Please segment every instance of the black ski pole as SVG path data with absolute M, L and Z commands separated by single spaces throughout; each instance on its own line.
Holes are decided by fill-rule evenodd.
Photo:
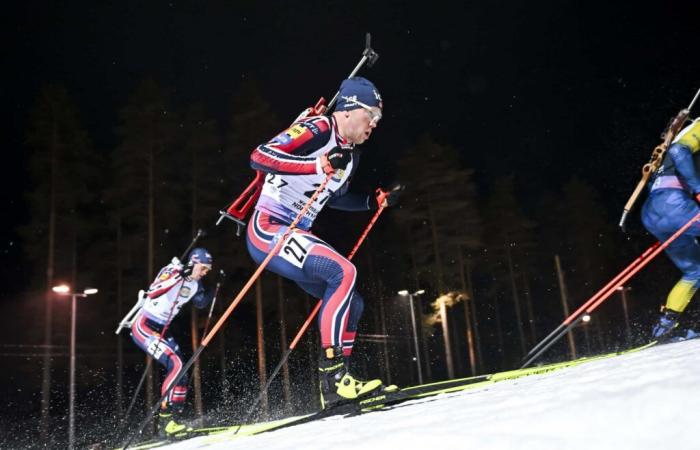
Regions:
M 333 174 L 329 173 L 317 188 L 285 232 L 280 238 L 243 287 L 214 326 L 211 332 L 204 337 L 200 345 L 182 368 L 169 387 L 161 396 L 157 403 L 155 403 L 147 415 L 134 432 L 130 433 L 124 445 L 122 450 L 126 450 L 129 446 L 136 435 L 141 433 L 144 428 L 152 419 L 160 404 L 167 396 L 172 388 L 179 382 L 196 360 L 228 318 L 272 259 L 282 247 L 285 243 L 287 239 L 296 229 L 297 224 L 304 217 L 318 197 L 322 191 L 323 192 L 330 181 Z
M 268 378 L 266 383 L 253 403 L 246 413 L 243 419 L 236 429 L 234 435 L 238 433 L 242 427 L 251 416 L 266 393 L 279 372 L 286 362 L 304 333 L 320 309 L 322 302 L 323 301 L 319 300 L 309 315 L 293 340 L 282 356 L 276 367 Z M 373 216 L 348 256 L 348 260 L 352 260 L 354 256 L 381 214 L 386 207 L 383 203 L 386 193 L 377 202 L 381 205 Z
M 700 213 L 698 213 L 679 229 L 674 234 L 661 244 L 655 244 L 627 267 L 612 281 L 602 290 L 595 295 L 574 313 L 570 315 L 558 329 L 565 325 L 567 326 L 522 365 L 521 369 L 526 367 L 555 343 L 567 332 L 580 322 L 586 314 L 590 314 L 601 304 L 605 301 L 616 291 L 619 286 L 622 286 L 650 262 L 662 251 L 666 248 L 696 222 L 700 222 Z M 557 332 L 555 331 L 550 336 Z
M 236 223 L 236 234 L 238 237 L 246 225 L 245 220 L 251 208 L 254 206 L 261 191 L 265 176 L 262 172 L 257 171 L 254 179 L 239 196 L 225 209 L 219 211 L 220 216 L 216 223 L 217 227 L 224 219 L 230 219 Z M 370 33 L 366 33 L 365 47 L 360 60 L 347 78 L 354 77 L 364 64 L 371 68 L 380 56 L 371 48 L 371 37 Z M 315 106 L 307 108 L 295 118 L 294 122 L 301 120 L 311 114 L 316 115 L 329 114 L 331 109 L 338 97 L 340 91 L 337 91 L 328 105 L 324 105 L 325 100 L 322 96 Z
M 216 302 L 221 285 L 226 275 L 224 271 L 221 268 L 219 271 L 219 276 L 220 280 L 217 282 L 213 296 L 212 302 L 209 311 L 207 319 L 202 335 L 202 340 L 206 337 L 209 327 L 211 319 Z
M 372 49 L 371 44 L 371 34 L 366 32 L 365 48 L 363 52 L 363 56 L 348 77 L 349 78 L 354 77 L 364 64 L 367 64 L 367 67 L 372 67 L 379 57 L 379 55 Z M 330 111 L 337 99 L 340 91 L 337 91 L 333 98 L 330 101 L 327 106 L 327 110 Z

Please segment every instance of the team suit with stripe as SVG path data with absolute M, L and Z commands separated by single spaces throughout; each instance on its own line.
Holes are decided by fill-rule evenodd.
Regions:
M 185 304 L 191 301 L 198 308 L 205 308 L 210 302 L 212 298 L 211 292 L 205 290 L 201 282 L 182 275 L 183 266 L 178 263 L 172 263 L 162 268 L 147 292 L 147 298 L 137 318 L 132 325 L 131 334 L 135 343 L 167 370 L 166 377 L 161 386 L 161 396 L 169 389 L 184 366 L 184 359 L 179 347 L 169 330 L 165 328 L 165 336 L 161 335 L 165 327 L 169 325 Z M 164 402 L 164 409 L 181 409 L 186 398 L 188 383 L 186 374 L 170 391 Z
M 650 193 L 642 209 L 642 221 L 647 230 L 663 242 L 700 212 L 698 197 L 700 193 L 700 179 L 697 168 L 700 161 L 700 119 L 697 119 L 678 134 L 666 153 L 663 161 L 650 184 Z M 662 317 L 652 332 L 655 338 L 668 337 L 673 329 L 677 327 L 680 314 L 684 311 L 700 285 L 700 246 L 696 238 L 700 235 L 700 224 L 696 222 L 684 233 L 673 241 L 665 250 L 666 254 L 681 271 L 683 275 L 669 293 Z M 687 337 L 690 330 L 681 331 Z
M 269 261 L 267 269 L 295 282 L 308 293 L 322 301 L 318 321 L 321 338 L 321 355 L 319 359 L 319 383 L 322 407 L 373 394 L 381 390 L 396 389 L 394 385 L 385 388 L 379 379 L 363 381 L 350 374 L 349 361 L 364 303 L 356 289 L 357 270 L 350 261 L 310 231 L 316 217 L 325 206 L 348 211 L 364 211 L 378 207 L 378 200 L 371 196 L 348 193 L 349 182 L 359 163 L 359 153 L 353 146 L 364 143 L 369 138 L 382 116 L 382 99 L 375 87 L 370 81 L 360 77 L 353 77 L 343 81 L 339 90 L 336 110 L 329 116 L 315 116 L 301 119 L 268 142 L 255 148 L 250 159 L 252 168 L 266 173 L 261 194 L 247 229 L 247 246 L 252 257 L 258 265 L 266 258 L 329 175 L 328 182 L 300 219 L 297 225 Z M 391 202 L 388 195 L 381 205 L 388 206 Z
M 364 302 L 356 290 L 356 270 L 354 265 L 331 246 L 310 232 L 314 220 L 324 206 L 350 211 L 366 211 L 372 208 L 374 200 L 371 196 L 348 193 L 348 183 L 359 163 L 359 152 L 339 134 L 334 117 L 314 116 L 296 123 L 270 141 L 255 148 L 251 156 L 251 167 L 267 173 L 261 195 L 247 229 L 247 246 L 252 257 L 259 265 L 326 177 L 320 163 L 321 157 L 337 146 L 352 152 L 352 158 L 344 170 L 337 171 L 300 221 L 296 229 L 275 257 L 270 260 L 267 269 L 293 281 L 312 296 L 322 299 L 322 305 L 318 318 L 322 347 L 342 347 L 346 357 L 351 353 Z

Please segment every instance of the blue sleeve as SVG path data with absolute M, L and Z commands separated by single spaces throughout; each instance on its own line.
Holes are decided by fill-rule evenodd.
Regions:
M 365 195 L 350 193 L 344 194 L 346 195 L 332 197 L 328 202 L 328 206 L 334 209 L 346 211 L 366 211 L 371 209 L 370 205 L 372 200 L 369 195 Z
M 200 309 L 207 307 L 212 300 L 213 296 L 213 291 L 210 289 L 206 289 L 200 282 L 198 291 L 192 299 L 194 306 Z
M 668 154 L 672 159 L 679 177 L 686 184 L 693 194 L 697 194 L 700 193 L 700 178 L 695 168 L 691 149 L 684 145 L 676 143 L 668 149 Z

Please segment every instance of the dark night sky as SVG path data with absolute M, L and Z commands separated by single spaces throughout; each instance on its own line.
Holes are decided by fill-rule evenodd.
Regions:
M 635 137 L 653 146 L 667 118 L 688 101 L 697 83 L 696 62 L 687 55 L 696 35 L 693 18 L 697 2 L 656 2 L 655 6 L 594 5 L 589 2 L 555 2 L 538 6 L 514 2 L 432 2 L 420 5 L 401 2 L 335 2 L 180 2 L 118 2 L 109 7 L 75 1 L 66 6 L 31 1 L 14 5 L 5 28 L 3 110 L 6 167 L 23 167 L 25 161 L 21 144 L 26 128 L 28 111 L 42 82 L 58 82 L 66 84 L 98 149 L 114 147 L 117 112 L 143 76 L 150 75 L 174 91 L 178 102 L 203 101 L 221 124 L 227 120 L 230 99 L 242 77 L 256 77 L 279 118 L 292 117 L 322 94 L 329 97 L 360 55 L 364 31 L 371 31 L 381 62 L 365 74 L 377 83 L 385 97 L 386 119 L 369 148 L 391 158 L 424 130 L 460 148 L 465 164 L 476 169 L 482 183 L 497 175 L 516 172 L 524 183 L 525 194 L 536 197 L 543 188 L 553 189 L 576 171 L 601 188 L 613 209 L 622 202 L 649 150 L 625 147 L 621 136 L 642 131 L 647 135 Z M 20 170 L 10 170 L 2 180 L 5 215 L 14 218 L 3 222 L 3 235 L 8 235 L 23 214 L 22 193 L 29 183 Z M 634 130 L 616 130 L 614 109 L 637 119 Z M 8 254 L 8 239 L 2 241 L 3 256 Z M 619 147 L 610 148 L 613 134 Z
M 648 7 L 572 1 L 538 4 L 500 1 L 480 2 L 291 2 L 219 1 L 197 2 L 119 2 L 104 6 L 88 2 L 61 3 L 29 1 L 9 7 L 3 29 L 2 113 L 5 171 L 2 181 L 3 214 L 0 256 L 3 267 L 11 267 L 20 261 L 21 250 L 14 229 L 28 218 L 23 193 L 31 188 L 22 141 L 27 131 L 29 111 L 43 82 L 64 83 L 75 100 L 97 151 L 106 152 L 118 145 L 114 130 L 118 122 L 117 113 L 141 79 L 150 75 L 172 91 L 178 105 L 202 101 L 222 127 L 230 119 L 230 99 L 244 77 L 256 78 L 277 116 L 287 122 L 320 96 L 330 97 L 360 56 L 366 30 L 373 34 L 373 45 L 381 56 L 377 66 L 362 73 L 376 82 L 385 98 L 385 119 L 367 147 L 372 156 L 367 160 L 382 179 L 391 179 L 395 160 L 423 131 L 459 149 L 465 166 L 475 168 L 479 187 L 483 192 L 494 177 L 515 173 L 524 209 L 533 208 L 545 191 L 555 191 L 574 173 L 595 186 L 613 221 L 637 179 L 639 171 L 669 117 L 685 106 L 698 86 L 697 63 L 690 48 L 698 36 L 694 19 L 700 11 L 697 2 L 647 2 Z M 26 278 L 3 271 L 4 289 L 11 294 L 25 290 Z
M 546 191 L 557 191 L 574 173 L 596 187 L 612 222 L 616 220 L 667 120 L 688 103 L 700 84 L 696 51 L 700 5 L 697 1 L 619 2 L 555 1 L 546 2 L 484 1 L 441 2 L 357 1 L 214 1 L 78 2 L 40 2 L 31 0 L 6 6 L 2 38 L 2 133 L 5 170 L 2 179 L 3 214 L 0 268 L 14 268 L 22 258 L 15 228 L 28 219 L 23 193 L 31 188 L 23 145 L 29 111 L 43 82 L 63 83 L 75 101 L 97 151 L 106 152 L 118 145 L 114 130 L 118 122 L 117 113 L 142 78 L 150 76 L 172 91 L 177 104 L 203 102 L 221 127 L 229 121 L 231 99 L 243 78 L 256 78 L 278 118 L 288 121 L 323 95 L 330 99 L 339 83 L 359 60 L 367 30 L 380 57 L 376 67 L 361 73 L 376 82 L 385 100 L 385 117 L 366 149 L 376 156 L 367 159 L 383 180 L 391 179 L 395 161 L 424 131 L 459 149 L 464 166 L 475 168 L 479 191 L 486 191 L 491 180 L 500 175 L 515 174 L 524 209 L 533 208 Z M 3 298 L 26 290 L 27 278 L 3 269 Z M 270 130 L 264 141 L 279 130 Z

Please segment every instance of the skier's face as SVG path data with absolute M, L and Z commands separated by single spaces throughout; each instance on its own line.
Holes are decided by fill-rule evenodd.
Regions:
M 196 263 L 193 268 L 192 274 L 190 278 L 196 281 L 200 280 L 211 270 L 211 266 L 206 264 Z
M 378 123 L 381 118 L 381 109 L 377 107 L 363 107 L 352 110 L 348 112 L 349 115 L 346 129 L 345 138 L 353 144 L 361 144 L 368 140 L 373 130 L 377 127 Z

